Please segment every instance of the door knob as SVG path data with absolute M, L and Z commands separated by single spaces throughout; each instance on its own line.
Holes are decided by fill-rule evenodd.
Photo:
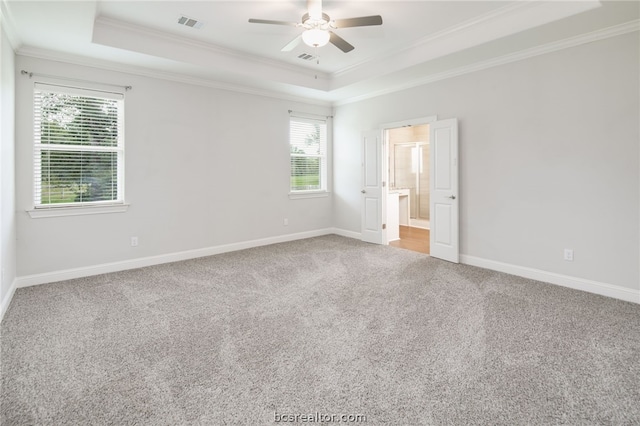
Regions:
M 449 198 L 453 200 L 456 198 L 455 195 L 452 195 L 447 198 Z
M 363 189 L 362 191 L 361 189 L 361 193 L 363 193 L 363 194 L 367 192 Z

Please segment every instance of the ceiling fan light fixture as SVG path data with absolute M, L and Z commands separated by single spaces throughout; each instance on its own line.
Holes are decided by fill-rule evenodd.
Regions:
M 330 36 L 329 31 L 315 28 L 306 30 L 302 34 L 302 39 L 304 43 L 311 47 L 320 47 L 324 46 L 330 41 Z
M 307 6 L 308 12 L 302 16 L 301 22 L 297 23 L 285 21 L 280 21 L 249 18 L 249 23 L 280 25 L 292 26 L 305 29 L 301 34 L 281 49 L 284 52 L 290 52 L 302 41 L 307 45 L 314 48 L 322 47 L 330 43 L 345 53 L 352 51 L 355 47 L 331 30 L 344 28 L 382 25 L 382 17 L 378 15 L 367 16 L 336 20 L 332 20 L 327 14 L 322 12 L 322 0 L 307 0 Z

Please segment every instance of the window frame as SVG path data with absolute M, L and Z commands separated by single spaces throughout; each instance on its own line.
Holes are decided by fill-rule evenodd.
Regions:
M 289 119 L 289 139 L 288 143 L 289 153 L 289 198 L 294 199 L 306 198 L 325 197 L 329 195 L 329 164 L 330 128 L 329 117 L 310 116 L 302 114 L 290 114 Z M 295 154 L 291 152 L 292 138 L 291 125 L 293 121 L 324 125 L 324 131 L 325 137 L 323 141 L 321 138 L 321 154 L 317 155 L 313 154 Z M 320 161 L 320 168 L 319 172 L 320 176 L 320 188 L 314 189 L 299 190 L 293 189 L 291 184 L 292 170 L 292 159 L 294 156 L 300 158 L 318 158 Z
M 119 212 L 127 211 L 128 205 L 125 201 L 125 146 L 124 115 L 125 97 L 123 91 L 112 91 L 72 86 L 72 85 L 47 82 L 35 82 L 33 86 L 33 103 L 32 107 L 33 119 L 33 192 L 32 197 L 33 209 L 27 211 L 32 218 Z M 90 98 L 108 99 L 116 101 L 117 113 L 117 142 L 115 146 L 98 146 L 55 144 L 41 144 L 41 112 L 37 109 L 39 104 L 38 97 L 48 93 L 57 93 Z M 42 174 L 41 155 L 42 151 L 67 151 L 77 153 L 81 152 L 102 153 L 107 152 L 115 154 L 117 163 L 116 170 L 116 198 L 112 200 L 86 201 L 59 203 L 42 203 Z

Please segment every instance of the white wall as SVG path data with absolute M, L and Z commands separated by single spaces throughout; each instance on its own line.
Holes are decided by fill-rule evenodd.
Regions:
M 334 194 L 328 198 L 293 200 L 288 199 L 288 109 L 329 115 L 329 108 L 18 56 L 15 69 L 133 86 L 126 99 L 126 197 L 131 206 L 128 213 L 36 219 L 32 219 L 24 212 L 32 206 L 32 78 L 16 76 L 16 208 L 5 208 L 5 190 L 11 201 L 13 176 L 3 151 L 2 264 L 8 263 L 11 282 L 16 274 L 9 269 L 17 256 L 17 276 L 23 277 L 208 247 L 335 227 L 355 234 L 360 231 L 361 130 L 375 128 L 384 123 L 437 114 L 440 118 L 457 117 L 460 123 L 461 175 L 461 252 L 465 255 L 638 290 L 640 264 L 639 87 L 638 33 L 633 33 L 418 87 L 405 91 L 339 107 L 334 111 Z M 5 82 L 15 76 L 4 71 L 14 55 L 6 49 L 3 35 L 3 106 L 5 101 Z M 13 150 L 13 138 L 6 134 L 4 109 L 2 147 Z M 574 248 L 575 262 L 563 262 L 562 249 Z M 139 236 L 140 246 L 131 248 L 129 237 Z M 18 235 L 17 253 L 10 243 Z M 288 217 L 290 225 L 284 228 L 282 218 Z M 9 287 L 3 282 L 2 297 Z M 15 209 L 17 226 L 12 225 Z
M 2 271 L 0 279 L 0 320 L 8 305 L 12 294 L 13 286 L 16 276 L 16 231 L 15 208 L 15 162 L 14 149 L 15 145 L 14 128 L 14 78 L 14 51 L 2 26 L 2 17 L 0 16 L 0 165 L 0 267 Z
M 33 206 L 32 177 L 32 87 L 36 78 L 18 77 L 16 84 L 17 107 L 16 111 L 17 173 L 18 273 L 20 277 L 109 263 L 328 228 L 332 226 L 332 197 L 290 200 L 288 196 L 289 182 L 288 109 L 329 116 L 330 107 L 304 104 L 253 95 L 239 93 L 26 57 L 17 56 L 17 69 L 79 79 L 134 86 L 125 99 L 126 201 L 132 205 L 126 213 L 32 219 L 25 211 Z M 130 236 L 139 236 L 139 247 L 130 247 Z M 289 218 L 289 226 L 283 226 L 284 217 Z
M 336 227 L 355 232 L 360 231 L 361 148 L 359 131 L 376 128 L 381 124 L 432 115 L 444 118 L 457 117 L 459 121 L 460 153 L 460 216 L 461 254 L 633 289 L 639 289 L 639 205 L 639 74 L 639 45 L 637 32 L 433 83 L 401 92 L 337 107 L 334 116 L 334 210 Z M 563 262 L 563 248 L 575 250 L 575 262 Z

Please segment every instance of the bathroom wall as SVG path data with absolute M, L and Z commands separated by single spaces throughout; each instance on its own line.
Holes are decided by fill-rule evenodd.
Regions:
M 412 154 L 412 148 L 404 144 L 418 142 L 429 143 L 429 125 L 420 125 L 396 128 L 388 130 L 389 156 L 389 187 L 410 188 L 411 192 L 410 215 L 413 219 L 418 217 L 429 220 L 429 152 L 428 145 L 424 146 L 419 156 Z M 422 157 L 422 172 L 419 178 L 420 180 L 419 188 L 416 187 L 416 178 L 415 174 L 417 170 L 413 163 L 419 161 L 419 157 Z

